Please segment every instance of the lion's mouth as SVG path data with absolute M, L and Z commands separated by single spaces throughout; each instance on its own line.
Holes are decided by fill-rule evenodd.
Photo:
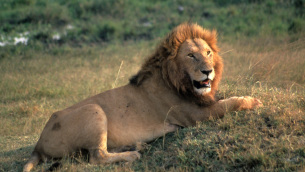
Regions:
M 212 81 L 209 79 L 208 79 L 201 81 L 197 81 L 193 80 L 193 84 L 195 88 L 199 89 L 204 88 L 210 88 L 211 86 L 210 82 Z

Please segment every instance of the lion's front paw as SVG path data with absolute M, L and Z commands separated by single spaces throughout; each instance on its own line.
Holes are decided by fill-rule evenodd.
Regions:
M 253 108 L 256 108 L 263 107 L 263 104 L 259 99 L 253 98 L 254 100 L 253 104 Z
M 253 109 L 258 108 L 263 106 L 263 103 L 258 99 L 248 96 L 244 97 L 240 97 L 238 98 L 239 100 L 240 105 L 239 106 L 238 110 L 244 110 L 251 109 L 249 110 Z
M 139 152 L 137 151 L 133 151 L 129 152 L 129 154 L 126 158 L 125 160 L 129 162 L 136 161 L 134 160 L 140 159 L 141 156 Z

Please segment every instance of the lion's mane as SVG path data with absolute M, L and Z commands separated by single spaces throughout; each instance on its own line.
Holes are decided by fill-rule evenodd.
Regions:
M 222 73 L 223 65 L 221 57 L 218 55 L 219 49 L 216 44 L 217 42 L 217 34 L 215 30 L 211 31 L 204 29 L 200 26 L 196 24 L 185 23 L 178 26 L 168 35 L 165 38 L 160 44 L 155 51 L 146 61 L 138 73 L 130 79 L 130 83 L 136 86 L 140 86 L 145 80 L 154 75 L 159 75 L 166 84 L 171 88 L 177 91 L 177 93 L 185 98 L 202 106 L 209 106 L 215 102 L 215 94 L 218 88 Z M 178 64 L 176 57 L 179 51 L 179 48 L 184 41 L 188 39 L 194 39 L 196 38 L 200 38 L 206 41 L 213 51 L 214 52 L 213 61 L 214 63 L 215 77 L 211 84 L 211 92 L 203 96 L 195 93 L 190 76 L 185 72 L 183 64 Z

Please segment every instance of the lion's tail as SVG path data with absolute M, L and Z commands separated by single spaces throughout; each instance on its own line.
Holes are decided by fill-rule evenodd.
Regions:
M 24 165 L 23 172 L 28 172 L 40 162 L 41 158 L 40 154 L 36 151 L 34 151 L 31 156 L 29 160 L 25 166 Z

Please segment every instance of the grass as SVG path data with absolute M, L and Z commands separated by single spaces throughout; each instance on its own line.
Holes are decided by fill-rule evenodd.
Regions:
M 300 39 L 293 42 L 288 39 L 277 40 L 263 39 L 258 39 L 247 44 L 242 41 L 238 41 L 233 44 L 220 41 L 225 65 L 225 70 L 219 93 L 220 97 L 243 96 L 248 95 L 256 97 L 263 101 L 264 107 L 254 111 L 233 112 L 226 115 L 223 119 L 201 122 L 195 127 L 182 129 L 145 145 L 142 151 L 142 159 L 130 164 L 122 163 L 103 166 L 90 165 L 84 160 L 67 158 L 63 160 L 62 171 L 98 171 L 102 170 L 123 171 L 203 171 L 292 171 L 304 169 L 305 153 L 304 145 L 305 141 L 305 121 L 304 117 L 305 107 L 305 71 L 303 67 L 305 62 L 303 57 L 305 48 L 304 40 Z M 81 47 L 61 46 L 54 45 L 50 48 L 38 50 L 25 49 L 21 55 L 17 53 L 11 57 L 2 59 L 0 65 L 0 77 L 2 78 L 0 86 L 1 97 L 0 124 L 0 163 L 1 171 L 20 171 L 27 160 L 47 120 L 53 112 L 62 109 L 88 97 L 111 88 L 115 82 L 117 87 L 126 84 L 130 76 L 136 73 L 145 57 L 150 53 L 158 40 L 152 41 L 129 42 L 114 44 L 86 46 Z M 38 166 L 35 170 L 39 171 L 48 168 L 51 162 Z M 274 64 L 273 68 L 265 67 Z

